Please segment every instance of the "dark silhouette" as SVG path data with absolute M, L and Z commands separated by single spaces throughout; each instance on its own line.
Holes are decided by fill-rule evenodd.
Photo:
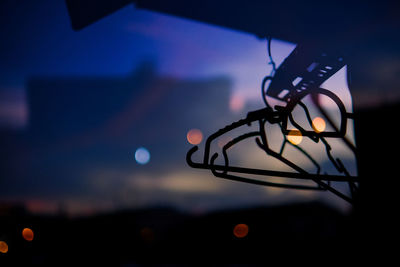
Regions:
M 122 210 L 110 213 L 78 218 L 69 218 L 63 215 L 53 216 L 32 215 L 15 206 L 3 210 L 0 226 L 7 235 L 8 239 L 13 241 L 7 254 L 0 254 L 0 260 L 13 266 L 25 263 L 46 266 L 57 264 L 96 264 L 110 261 L 113 266 L 124 266 L 128 264 L 173 262 L 204 263 L 225 261 L 234 262 L 264 262 L 268 259 L 286 261 L 282 256 L 289 251 L 293 251 L 292 257 L 301 253 L 322 252 L 343 242 L 349 232 L 347 218 L 329 207 L 318 203 L 306 203 L 273 207 L 255 207 L 247 209 L 241 209 L 218 211 L 196 216 L 165 207 L 131 210 Z M 34 231 L 35 236 L 32 242 L 26 242 L 22 237 L 20 231 L 21 226 L 28 226 Z M 248 225 L 249 231 L 247 236 L 239 238 L 234 235 L 234 226 L 240 223 Z
M 0 265 L 11 266 L 23 263 L 42 265 L 78 264 L 83 262 L 116 265 L 137 265 L 141 262 L 182 261 L 196 262 L 221 260 L 235 262 L 287 260 L 323 263 L 338 258 L 347 260 L 346 255 L 361 261 L 370 257 L 379 257 L 380 262 L 397 255 L 391 253 L 396 247 L 399 236 L 398 195 L 399 185 L 397 152 L 400 148 L 396 130 L 400 104 L 361 108 L 356 94 L 371 88 L 384 95 L 384 88 L 400 88 L 400 75 L 377 75 L 375 71 L 396 73 L 396 66 L 386 65 L 388 58 L 399 63 L 400 47 L 399 2 L 380 0 L 359 2 L 351 1 L 315 1 L 306 4 L 302 1 L 190 1 L 66 0 L 73 28 L 78 30 L 129 3 L 135 3 L 137 7 L 179 16 L 250 33 L 262 38 L 273 37 L 298 43 L 297 54 L 292 54 L 278 70 L 274 70 L 273 77 L 264 78 L 262 90 L 267 107 L 248 114 L 245 119 L 218 131 L 217 135 L 241 125 L 257 123 L 260 131 L 241 136 L 224 146 L 223 151 L 227 151 L 238 142 L 248 138 L 258 138 L 257 145 L 268 154 L 284 161 L 280 154 L 270 150 L 265 138 L 264 126 L 267 122 L 279 125 L 284 136 L 289 134 L 284 122 L 291 121 L 291 107 L 298 105 L 307 113 L 307 107 L 302 106 L 302 97 L 311 96 L 317 107 L 321 107 L 315 95 L 324 94 L 335 102 L 343 117 L 339 125 L 332 132 L 318 133 L 298 127 L 301 134 L 316 142 L 323 142 L 329 156 L 329 144 L 323 141 L 332 138 L 341 138 L 357 156 L 359 177 L 348 176 L 339 159 L 330 158 L 337 170 L 342 170 L 343 176 L 329 176 L 318 171 L 319 163 L 314 159 L 310 159 L 316 169 L 315 173 L 305 173 L 290 162 L 296 172 L 277 173 L 266 170 L 239 169 L 229 165 L 227 154 L 223 154 L 226 165 L 214 165 L 217 155 L 205 153 L 203 162 L 195 163 L 190 158 L 196 147 L 188 152 L 188 162 L 195 167 L 210 169 L 215 175 L 230 179 L 241 180 L 239 176 L 231 177 L 231 172 L 272 175 L 282 175 L 286 177 L 314 179 L 316 190 L 334 190 L 329 181 L 339 180 L 348 183 L 354 196 L 344 198 L 355 203 L 351 216 L 345 216 L 320 203 L 309 203 L 282 206 L 220 211 L 201 215 L 191 215 L 165 208 L 126 211 L 79 218 L 69 218 L 64 215 L 44 216 L 28 214 L 22 207 L 6 207 L 2 204 L 0 211 L 0 238 L 10 240 L 8 254 L 0 254 Z M 309 82 L 326 80 L 330 71 L 348 64 L 348 76 L 355 106 L 353 115 L 343 109 L 340 99 Z M 20 186 L 18 177 L 25 177 L 31 169 L 23 164 L 17 165 L 15 159 L 20 157 L 11 143 L 17 143 L 26 158 L 36 156 L 28 151 L 26 138 L 38 138 L 37 134 L 15 141 L 16 137 L 1 133 L 2 141 L 1 165 L 2 173 L 16 172 L 15 189 Z M 354 120 L 357 149 L 344 137 L 347 120 Z M 232 232 L 235 225 L 244 223 L 249 227 L 249 234 L 240 240 Z M 19 229 L 27 226 L 35 231 L 35 239 L 30 243 L 24 242 Z M 44 142 L 63 131 L 62 125 L 48 124 L 48 136 L 43 137 Z M 283 108 L 269 106 L 267 97 L 280 98 L 289 104 Z M 301 76 L 303 81 L 293 87 L 292 80 Z M 382 60 L 388 68 L 382 69 L 375 63 Z M 90 111 L 95 113 L 104 111 L 101 105 Z M 296 145 L 297 150 L 307 157 L 306 150 Z M 46 114 L 52 123 L 58 120 L 50 114 Z M 172 145 L 166 149 L 174 152 L 177 147 Z M 289 144 L 285 139 L 281 151 Z M 172 119 L 166 124 L 180 123 Z M 58 164 L 68 167 L 62 159 Z M 283 88 L 289 90 L 286 95 L 282 93 Z M 191 120 L 192 116 L 186 115 L 185 120 Z M 226 91 L 230 85 L 223 82 Z M 286 183 L 273 185 L 287 187 Z M 317 60 L 320 65 L 311 67 Z M 383 249 L 386 257 L 380 257 Z M 9 188 L 2 187 L 5 194 Z M 177 115 L 184 114 L 181 108 Z M 161 119 L 157 114 L 152 119 Z M 83 123 L 82 130 L 89 125 Z M 187 93 L 197 101 L 196 96 Z M 32 187 L 36 179 L 31 179 Z
M 289 69 L 276 73 L 273 84 L 269 87 L 268 94 L 277 96 L 285 88 L 274 84 L 284 85 L 283 81 L 290 82 L 308 66 L 310 60 L 315 60 L 323 54 L 335 55 L 346 60 L 349 72 L 348 77 L 352 93 L 362 91 L 366 88 L 380 88 L 384 87 L 395 88 L 400 87 L 400 80 L 394 76 L 389 79 L 382 79 L 369 72 L 380 58 L 399 58 L 399 49 L 400 39 L 398 33 L 400 22 L 398 16 L 400 5 L 394 1 L 370 1 L 366 2 L 352 1 L 337 1 L 333 2 L 319 1 L 313 1 L 305 3 L 297 1 L 247 1 L 244 5 L 243 1 L 204 1 L 193 3 L 179 0 L 167 1 L 112 1 L 88 1 L 66 0 L 74 30 L 82 29 L 94 21 L 103 17 L 115 11 L 117 5 L 122 6 L 132 3 L 137 7 L 191 19 L 250 33 L 262 38 L 273 37 L 297 43 L 302 48 L 300 53 L 291 56 L 292 60 Z M 370 119 L 362 120 L 369 122 L 362 125 L 356 122 L 355 134 L 357 140 L 365 137 L 365 129 L 370 128 Z M 367 176 L 372 172 L 371 168 L 376 165 L 362 164 L 367 160 L 360 160 L 358 166 L 359 172 Z M 382 146 L 374 155 L 374 159 L 378 155 L 387 155 L 389 146 Z M 354 101 L 354 110 L 357 117 L 360 100 L 356 97 Z M 353 146 L 344 138 L 347 145 L 357 154 Z M 370 183 L 366 182 L 363 190 L 373 191 L 373 187 L 369 189 L 364 188 Z M 341 170 L 341 164 L 337 162 L 337 167 Z M 370 178 L 361 177 L 363 182 Z M 350 187 L 354 192 L 355 188 L 351 183 Z M 94 18 L 88 21 L 88 17 Z M 330 65 L 335 62 L 329 61 Z
M 228 179 L 261 185 L 295 189 L 327 190 L 352 203 L 352 196 L 356 194 L 358 189 L 358 177 L 351 176 L 339 158 L 334 158 L 331 153 L 332 148 L 329 142 L 329 138 L 341 138 L 348 147 L 356 154 L 356 148 L 346 137 L 348 119 L 353 119 L 353 114 L 347 112 L 345 106 L 337 95 L 328 90 L 320 88 L 321 84 L 345 65 L 343 58 L 313 51 L 308 51 L 299 45 L 286 59 L 276 71 L 273 66 L 273 76 L 266 76 L 262 83 L 262 95 L 266 108 L 250 112 L 245 119 L 233 123 L 211 135 L 206 141 L 203 163 L 194 163 L 191 159 L 192 154 L 197 150 L 197 146 L 193 147 L 187 154 L 187 161 L 190 166 L 197 168 L 210 169 L 215 176 Z M 292 168 L 295 172 L 288 172 L 235 167 L 229 165 L 227 150 L 243 140 L 253 138 L 257 144 L 266 154 L 275 158 Z M 338 172 L 345 174 L 339 175 L 320 174 L 320 163 L 308 154 L 306 149 L 290 143 L 286 136 L 293 134 L 293 130 L 288 129 L 288 121 L 297 128 L 296 134 L 309 138 L 317 143 L 321 141 L 325 146 L 325 150 L 330 160 Z M 300 106 L 305 112 L 310 127 L 313 128 L 313 123 L 308 108 L 302 101 L 307 96 L 311 96 L 314 103 L 327 120 L 334 130 L 330 131 L 306 130 L 293 119 L 292 112 L 296 106 Z M 254 122 L 258 122 L 260 130 L 246 133 L 235 138 L 223 146 L 224 165 L 218 165 L 214 163 L 219 153 L 213 154 L 210 159 L 210 146 L 213 141 L 222 135 L 244 125 L 250 125 Z M 282 155 L 287 144 L 291 145 L 305 155 L 316 167 L 315 173 L 308 172 Z M 312 186 L 276 183 L 241 177 L 240 174 L 251 174 L 261 176 L 270 176 L 287 177 L 299 179 L 309 179 L 315 182 L 317 186 Z M 279 153 L 269 148 L 267 136 L 269 135 L 266 123 L 279 125 L 284 138 Z M 340 112 L 340 125 L 336 126 L 319 101 L 318 95 L 325 95 L 335 102 Z M 347 196 L 329 184 L 333 181 L 340 181 L 349 183 L 351 197 Z M 269 104 L 266 95 L 286 103 L 286 106 Z M 266 83 L 271 80 L 270 86 L 266 89 Z M 296 79 L 301 79 L 296 84 L 292 83 Z M 303 68 L 299 68 L 299 62 L 303 63 Z M 270 54 L 271 64 L 275 65 Z

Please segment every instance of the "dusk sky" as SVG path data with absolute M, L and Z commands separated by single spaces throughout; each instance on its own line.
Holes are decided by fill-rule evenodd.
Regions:
M 143 10 L 139 10 L 129 6 L 77 32 L 72 30 L 64 1 L 27 1 L 22 5 L 12 1 L 1 1 L 0 6 L 0 106 L 0 143 L 6 148 L 1 153 L 0 202 L 24 203 L 32 212 L 58 212 L 61 208 L 74 215 L 128 208 L 137 208 L 163 205 L 194 212 L 259 205 L 274 205 L 291 202 L 319 200 L 345 212 L 350 208 L 346 202 L 327 192 L 296 191 L 258 186 L 217 179 L 208 171 L 191 169 L 185 162 L 186 153 L 192 146 L 188 133 L 193 129 L 199 129 L 203 135 L 201 146 L 210 134 L 246 116 L 247 112 L 263 107 L 260 86 L 263 77 L 271 72 L 266 40 L 248 34 Z M 346 80 L 345 67 L 324 84 L 324 88 L 334 91 L 344 102 L 348 110 L 352 111 L 352 102 Z M 254 147 L 248 146 L 233 156 L 242 165 L 266 166 L 254 143 Z M 274 39 L 272 43 L 273 58 L 278 67 L 297 45 Z M 335 152 L 356 176 L 357 172 L 354 156 L 339 144 Z M 310 148 L 316 156 L 322 158 L 323 152 L 319 146 Z M 354 142 L 353 129 L 351 123 L 346 136 Z M 326 173 L 333 169 L 323 162 Z M 284 168 L 279 165 L 267 165 L 271 168 Z

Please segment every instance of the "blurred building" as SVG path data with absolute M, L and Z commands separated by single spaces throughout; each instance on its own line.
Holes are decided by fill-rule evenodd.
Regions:
M 206 79 L 183 80 L 172 77 L 164 77 L 157 74 L 152 63 L 144 63 L 132 74 L 120 77 L 34 77 L 27 82 L 29 115 L 28 128 L 17 132 L 7 129 L 1 131 L 0 145 L 4 149 L 0 150 L 1 168 L 0 193 L 3 197 L 17 195 L 32 194 L 44 196 L 68 192 L 80 192 L 85 186 L 81 179 L 83 174 L 93 168 L 111 166 L 122 169 L 127 168 L 133 169 L 137 167 L 133 159 L 135 149 L 142 146 L 146 147 L 151 153 L 154 168 L 161 169 L 183 163 L 188 146 L 186 135 L 191 128 L 201 129 L 206 135 L 233 119 L 229 108 L 229 102 L 231 82 L 227 77 L 217 77 Z

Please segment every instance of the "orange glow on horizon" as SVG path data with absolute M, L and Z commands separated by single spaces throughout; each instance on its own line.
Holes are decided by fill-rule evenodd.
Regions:
M 300 131 L 298 130 L 290 130 L 288 136 L 287 136 L 289 143 L 290 141 L 293 145 L 297 145 L 300 144 L 303 138 L 303 137 Z
M 187 139 L 189 143 L 193 145 L 196 145 L 200 144 L 203 138 L 203 135 L 201 131 L 197 129 L 191 129 L 187 134 Z
M 29 228 L 24 228 L 22 232 L 22 235 L 24 239 L 28 241 L 32 241 L 34 237 L 34 235 L 33 231 Z
M 324 119 L 320 118 L 321 117 L 316 117 L 312 122 L 312 126 L 315 131 L 315 132 L 319 133 L 324 131 L 326 127 L 326 123 L 325 123 Z
M 233 234 L 238 238 L 243 238 L 247 236 L 249 231 L 249 228 L 247 224 L 238 224 L 234 227 L 233 232 Z
M 0 253 L 7 253 L 8 251 L 8 246 L 6 242 L 2 241 L 0 241 Z

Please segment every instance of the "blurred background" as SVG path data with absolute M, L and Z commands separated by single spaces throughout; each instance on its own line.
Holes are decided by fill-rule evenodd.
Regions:
M 0 6 L 0 158 L 0 261 L 13 259 L 38 264 L 50 264 L 60 258 L 100 260 L 109 259 L 116 265 L 127 265 L 140 262 L 199 257 L 199 249 L 211 257 L 227 258 L 234 253 L 233 261 L 258 257 L 267 247 L 272 251 L 281 251 L 280 245 L 294 250 L 304 242 L 337 244 L 351 232 L 353 208 L 347 202 L 328 192 L 293 190 L 264 187 L 218 179 L 208 171 L 189 168 L 185 160 L 187 151 L 194 145 L 202 146 L 209 135 L 231 123 L 245 117 L 248 112 L 265 107 L 261 95 L 261 80 L 273 70 L 268 57 L 266 39 L 247 33 L 139 8 L 129 5 L 79 31 L 73 31 L 65 1 L 1 1 Z M 356 90 L 352 91 L 358 109 L 369 109 L 397 102 L 400 96 L 397 90 Z M 321 86 L 340 96 L 349 112 L 353 110 L 353 100 L 350 93 L 346 66 Z M 259 161 L 260 155 L 255 144 L 234 152 L 235 161 L 246 166 L 251 163 L 278 169 L 283 167 Z M 292 42 L 273 38 L 271 45 L 272 56 L 278 67 L 297 45 Z M 335 152 L 354 175 L 358 175 L 356 155 L 339 146 Z M 399 63 L 389 59 L 372 73 L 386 75 L 399 74 Z M 346 135 L 356 144 L 354 126 L 351 122 Z M 215 144 L 217 149 L 233 137 L 229 136 Z M 321 158 L 324 172 L 329 172 L 333 169 Z M 24 228 L 31 229 L 33 236 L 21 234 Z M 311 149 L 318 158 L 322 155 L 316 147 Z M 348 190 L 346 186 L 338 185 L 344 191 Z

